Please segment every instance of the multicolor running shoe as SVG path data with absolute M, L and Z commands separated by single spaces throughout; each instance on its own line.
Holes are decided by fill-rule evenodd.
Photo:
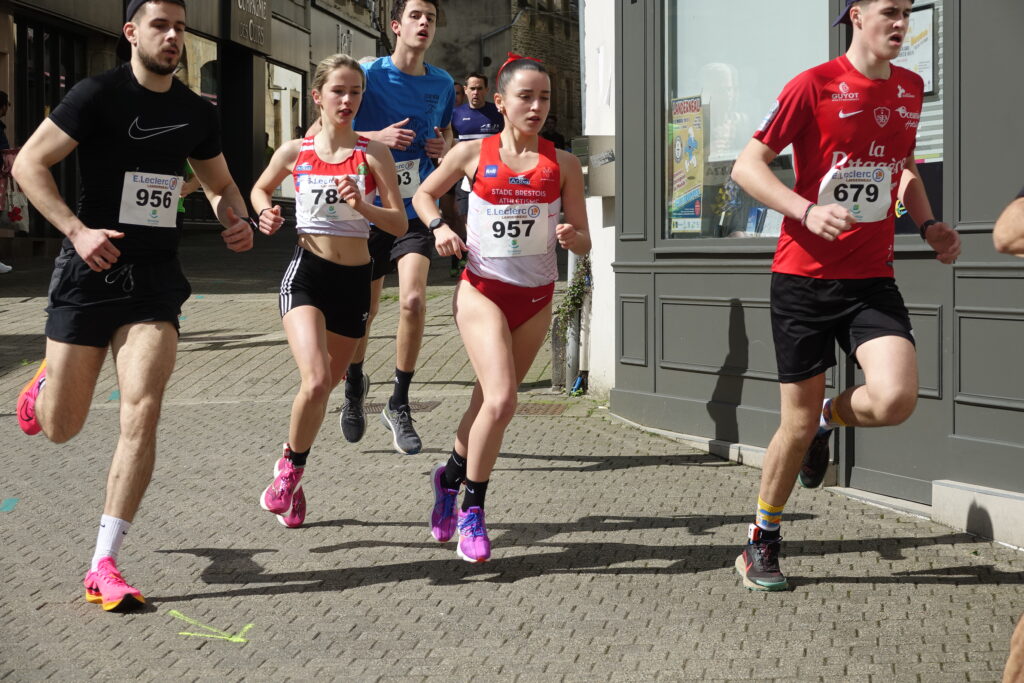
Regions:
M 763 531 L 753 523 L 748 530 L 748 543 L 736 559 L 735 564 L 736 569 L 743 579 L 743 585 L 752 590 L 769 591 L 784 590 L 788 588 L 788 581 L 781 571 L 778 560 L 781 536 L 769 541 L 763 538 Z
M 299 486 L 292 497 L 291 506 L 285 514 L 280 514 L 276 516 L 279 523 L 288 528 L 297 528 L 302 525 L 306 516 L 306 500 L 304 494 L 303 488 Z
M 275 464 L 273 482 L 265 489 L 260 498 L 260 506 L 264 509 L 278 515 L 283 515 L 289 512 L 292 505 L 292 500 L 303 474 L 304 468 L 296 467 L 290 459 L 291 451 L 289 445 L 285 443 L 282 456 Z
M 141 608 L 145 603 L 145 599 L 140 591 L 126 583 L 116 565 L 114 558 L 108 556 L 99 560 L 96 570 L 88 572 L 83 582 L 86 590 L 85 598 L 90 603 L 101 604 L 104 611 L 112 611 L 120 608 L 125 611 Z
M 489 560 L 491 552 L 490 542 L 484 520 L 484 509 L 474 506 L 467 510 L 458 512 L 458 523 L 459 538 L 457 553 L 460 558 L 468 562 L 477 563 Z
M 432 489 L 434 494 L 434 504 L 431 514 L 431 532 L 434 539 L 440 542 L 446 542 L 451 539 L 455 532 L 457 523 L 456 508 L 458 489 L 450 489 L 445 486 L 443 476 L 447 465 L 443 463 L 435 466 L 431 474 Z
M 28 435 L 35 435 L 41 431 L 41 426 L 36 418 L 35 403 L 46 379 L 46 360 L 44 359 L 33 378 L 20 392 L 17 402 L 17 415 L 20 428 Z

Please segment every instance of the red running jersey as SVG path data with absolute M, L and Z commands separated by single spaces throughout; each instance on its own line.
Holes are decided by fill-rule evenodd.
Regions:
M 338 194 L 336 178 L 347 175 L 354 179 L 363 196 L 365 202 L 372 204 L 377 194 L 376 181 L 369 167 L 366 156 L 367 138 L 359 137 L 351 155 L 341 163 L 329 163 L 321 159 L 315 149 L 315 137 L 307 137 L 302 140 L 299 153 L 292 168 L 296 195 L 296 225 L 298 234 L 320 234 L 361 238 L 369 238 L 370 224 L 364 216 L 350 207 Z
M 500 134 L 482 139 L 478 164 L 469 198 L 469 212 L 467 218 L 467 268 L 475 275 L 522 287 L 541 287 L 558 279 L 556 252 L 557 240 L 556 230 L 561 210 L 561 181 L 556 149 L 550 141 L 538 137 L 538 164 L 526 172 L 516 172 L 502 162 L 500 154 Z
M 893 276 L 895 208 L 900 175 L 914 149 L 923 99 L 923 80 L 915 73 L 892 64 L 888 80 L 872 80 L 858 72 L 844 55 L 804 72 L 787 84 L 754 137 L 778 153 L 792 143 L 796 178 L 795 191 L 809 201 L 822 205 L 836 203 L 845 206 L 859 221 L 832 243 L 810 232 L 800 221 L 785 217 L 773 264 L 773 272 L 828 279 L 857 279 Z

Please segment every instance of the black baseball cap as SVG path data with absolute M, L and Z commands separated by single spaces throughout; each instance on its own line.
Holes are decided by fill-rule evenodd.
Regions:
M 152 1 L 171 2 L 180 6 L 186 9 L 186 4 L 185 0 L 129 0 L 126 6 L 124 23 L 129 23 L 145 3 Z M 131 45 L 122 32 L 116 50 L 117 56 L 124 61 L 130 61 L 131 57 Z
M 834 26 L 838 26 L 841 22 L 851 26 L 851 21 L 849 15 L 849 10 L 854 3 L 860 0 L 845 0 L 845 6 L 842 12 L 831 25 Z M 913 0 L 910 1 L 913 5 Z

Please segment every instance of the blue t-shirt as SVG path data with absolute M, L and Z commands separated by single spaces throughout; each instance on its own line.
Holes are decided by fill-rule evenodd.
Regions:
M 481 108 L 475 110 L 467 103 L 456 108 L 453 113 L 452 120 L 453 131 L 460 140 L 467 140 L 480 139 L 502 132 L 504 125 L 504 117 L 492 102 L 485 102 Z
M 425 63 L 426 74 L 422 76 L 411 76 L 398 69 L 393 63 L 389 55 L 362 66 L 368 82 L 354 125 L 356 131 L 378 131 L 406 118 L 410 120 L 404 127 L 415 131 L 416 138 L 406 150 L 390 150 L 397 164 L 412 160 L 419 160 L 419 181 L 423 181 L 434 168 L 434 163 L 425 153 L 425 140 L 436 136 L 434 127 L 445 129 L 451 122 L 454 100 L 454 81 L 448 72 Z M 411 198 L 405 198 L 407 217 L 415 218 L 416 214 L 411 205 Z M 399 165 L 400 187 L 402 183 L 402 169 Z

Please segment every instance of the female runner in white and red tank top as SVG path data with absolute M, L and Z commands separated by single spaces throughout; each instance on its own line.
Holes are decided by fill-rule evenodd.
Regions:
M 418 190 L 412 202 L 421 220 L 433 228 L 436 247 L 441 257 L 468 252 L 468 264 L 456 289 L 453 306 L 456 322 L 477 377 L 471 401 L 457 429 L 454 448 L 447 463 L 437 465 L 430 474 L 435 499 L 430 523 L 434 538 L 444 543 L 459 531 L 457 554 L 469 563 L 489 560 L 491 550 L 484 519 L 485 492 L 502 443 L 504 433 L 516 410 L 518 388 L 543 343 L 551 322 L 553 285 L 558 276 L 555 245 L 586 255 L 591 246 L 585 207 L 582 168 L 577 158 L 538 136 L 550 109 L 550 78 L 539 61 L 511 56 L 498 72 L 495 103 L 506 119 L 504 131 L 498 135 L 457 145 Z M 441 219 L 436 200 L 465 175 L 472 183 L 465 244 Z M 461 508 L 456 511 L 457 495 L 462 484 L 466 488 Z
M 365 76 L 357 61 L 346 55 L 333 55 L 320 63 L 313 77 L 312 97 L 320 112 L 321 129 L 314 136 L 286 142 L 277 150 L 251 192 L 252 206 L 259 214 L 259 229 L 270 236 L 284 223 L 279 206 L 272 205 L 272 193 L 289 174 L 294 177 L 298 242 L 281 284 L 279 301 L 283 325 L 301 377 L 301 386 L 293 402 L 288 437 L 282 457 L 275 462 L 273 482 L 260 495 L 260 505 L 287 527 L 300 527 L 306 516 L 306 498 L 300 485 L 309 452 L 322 423 L 331 391 L 342 379 L 358 342 L 363 336 L 370 306 L 371 260 L 367 244 L 370 223 L 398 237 L 407 231 L 407 219 L 398 189 L 395 165 L 390 152 L 383 144 L 360 137 L 351 127 L 365 89 Z M 379 192 L 382 206 L 372 204 Z

